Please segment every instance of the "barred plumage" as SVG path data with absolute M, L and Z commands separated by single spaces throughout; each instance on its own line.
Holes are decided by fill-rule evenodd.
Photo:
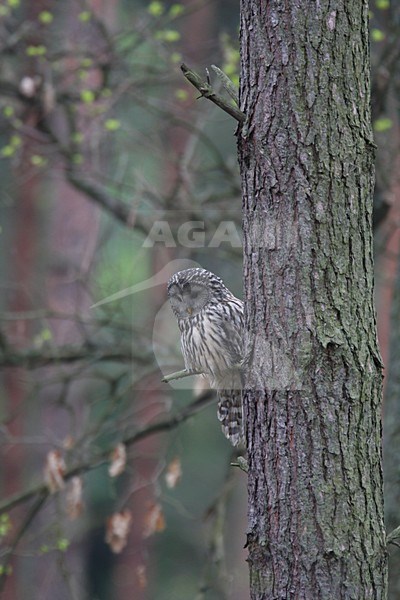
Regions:
M 204 373 L 207 377 L 211 387 L 218 391 L 218 416 L 225 436 L 236 446 L 242 439 L 242 401 L 240 372 L 237 367 L 241 362 L 243 342 L 243 302 L 235 297 L 226 287 L 220 278 L 208 271 L 200 268 L 192 268 L 175 273 L 168 282 L 168 294 L 172 309 L 177 318 L 181 336 L 181 346 L 186 369 Z

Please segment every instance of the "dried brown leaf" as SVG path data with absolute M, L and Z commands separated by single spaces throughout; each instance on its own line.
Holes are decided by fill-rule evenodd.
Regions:
M 180 480 L 182 476 L 182 472 L 181 463 L 179 457 L 175 457 L 169 464 L 166 471 L 165 478 L 166 483 L 167 487 L 171 489 L 175 488 L 177 484 Z
M 72 435 L 68 434 L 64 439 L 62 444 L 64 449 L 68 450 L 72 449 L 75 443 L 75 441 Z
M 144 565 L 138 565 L 136 568 L 136 576 L 139 588 L 143 591 L 147 586 L 147 577 L 146 566 Z
M 115 513 L 107 519 L 106 536 L 105 538 L 106 542 L 114 553 L 119 553 L 123 550 L 127 543 L 128 534 L 130 530 L 132 518 L 131 512 L 127 509 L 119 513 Z
M 59 450 L 52 450 L 47 454 L 46 458 L 46 462 L 44 470 L 44 475 L 45 481 L 51 493 L 54 493 L 64 488 L 65 484 L 64 477 L 66 466 L 63 458 Z
M 166 525 L 161 505 L 156 503 L 150 505 L 149 509 L 145 515 L 144 520 L 144 529 L 143 534 L 145 538 L 149 537 L 155 533 L 160 532 L 164 530 Z
M 111 460 L 108 471 L 111 477 L 115 477 L 121 474 L 125 470 L 126 464 L 126 448 L 124 444 L 121 443 L 116 446 L 111 455 L 110 460 Z

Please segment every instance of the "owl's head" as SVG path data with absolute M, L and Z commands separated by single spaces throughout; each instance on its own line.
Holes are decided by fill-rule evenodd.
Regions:
M 176 316 L 180 319 L 190 318 L 201 312 L 208 304 L 219 296 L 222 290 L 228 292 L 221 279 L 212 273 L 204 269 L 198 268 L 193 268 L 184 270 L 174 274 L 168 282 L 168 295 L 172 310 Z

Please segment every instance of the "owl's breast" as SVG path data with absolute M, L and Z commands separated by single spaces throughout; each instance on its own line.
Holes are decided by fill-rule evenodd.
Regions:
M 235 332 L 229 329 L 226 325 L 226 320 L 223 315 L 215 314 L 208 314 L 206 310 L 190 319 L 182 320 L 179 324 L 181 331 L 181 343 L 186 369 L 204 373 L 208 375 L 212 386 L 212 380 L 220 374 L 230 369 L 237 364 L 236 357 L 239 351 L 238 346 L 238 337 Z

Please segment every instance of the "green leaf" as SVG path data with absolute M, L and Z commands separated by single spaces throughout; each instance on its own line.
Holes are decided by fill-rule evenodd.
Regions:
M 72 157 L 72 162 L 77 165 L 79 165 L 83 163 L 83 155 L 78 153 L 75 153 Z
M 85 90 L 81 90 L 80 95 L 82 100 L 85 104 L 89 104 L 93 102 L 95 99 L 95 95 L 93 91 L 88 89 L 83 89 Z
M 383 132 L 391 129 L 393 125 L 393 121 L 390 118 L 384 117 L 378 119 L 374 122 L 373 127 L 376 132 Z
M 11 527 L 11 521 L 9 516 L 8 513 L 5 513 L 1 515 L 0 520 L 0 537 L 4 537 L 10 531 Z
M 63 552 L 65 552 L 68 548 L 70 544 L 69 540 L 65 538 L 60 538 L 57 542 L 57 549 Z
M 118 119 L 110 118 L 111 119 L 107 119 L 104 124 L 105 129 L 109 131 L 115 131 L 120 128 L 121 124 L 119 120 Z
M 155 17 L 159 17 L 163 14 L 165 9 L 163 3 L 157 0 L 151 1 L 147 9 L 148 13 Z
M 79 13 L 78 18 L 81 22 L 88 22 L 91 18 L 92 15 L 91 12 L 86 10 Z
M 93 65 L 93 60 L 90 58 L 86 57 L 81 60 L 81 67 L 86 68 L 87 68 Z
M 371 34 L 372 40 L 376 42 L 379 42 L 385 39 L 385 33 L 382 31 L 378 29 L 372 29 Z
M 3 115 L 8 118 L 12 117 L 14 114 L 14 109 L 12 106 L 8 105 L 4 107 L 3 111 Z
M 157 40 L 164 41 L 169 43 L 178 41 L 179 40 L 181 36 L 179 32 L 175 30 L 163 30 L 155 33 L 155 37 Z
M 30 161 L 32 165 L 38 167 L 42 167 L 46 165 L 48 161 L 47 160 L 47 159 L 39 155 L 35 154 L 30 157 Z
M 80 132 L 74 132 L 71 136 L 71 141 L 74 143 L 79 144 L 83 142 L 84 140 L 84 135 Z
M 39 19 L 41 23 L 46 24 L 50 24 L 53 20 L 53 15 L 50 11 L 44 10 L 39 15 Z
M 12 135 L 10 139 L 10 145 L 16 148 L 20 146 L 22 142 L 22 140 L 20 136 L 15 134 L 16 135 Z
M 8 5 L 12 8 L 17 8 L 20 4 L 20 0 L 7 0 Z
M 12 566 L 10 565 L 5 566 L 5 565 L 0 564 L 0 575 L 11 575 L 13 571 Z
M 15 148 L 14 147 L 10 145 L 7 145 L 2 148 L 0 153 L 1 155 L 2 156 L 6 158 L 13 156 L 15 152 Z
M 79 79 L 82 81 L 85 81 L 88 77 L 89 76 L 89 72 L 88 71 L 84 69 L 80 69 L 78 72 Z
M 175 18 L 183 14 L 185 10 L 184 6 L 181 4 L 173 4 L 170 9 L 169 11 L 169 15 L 171 18 Z
M 45 46 L 43 45 L 39 45 L 35 46 L 33 45 L 29 45 L 26 50 L 26 54 L 29 56 L 41 56 L 45 55 L 47 50 Z
M 175 64 L 182 62 L 182 54 L 178 52 L 172 52 L 170 56 L 171 61 Z
M 44 329 L 43 329 L 40 335 L 41 335 L 41 339 L 44 341 L 49 341 L 51 340 L 53 336 L 51 330 L 47 328 L 46 328 Z
M 182 89 L 178 89 L 177 91 L 176 89 L 175 96 L 176 98 L 181 101 L 185 101 L 188 97 L 188 93 L 186 90 Z
M 388 0 L 376 0 L 376 2 L 375 3 L 377 8 L 383 10 L 388 9 L 390 6 L 390 1 Z

